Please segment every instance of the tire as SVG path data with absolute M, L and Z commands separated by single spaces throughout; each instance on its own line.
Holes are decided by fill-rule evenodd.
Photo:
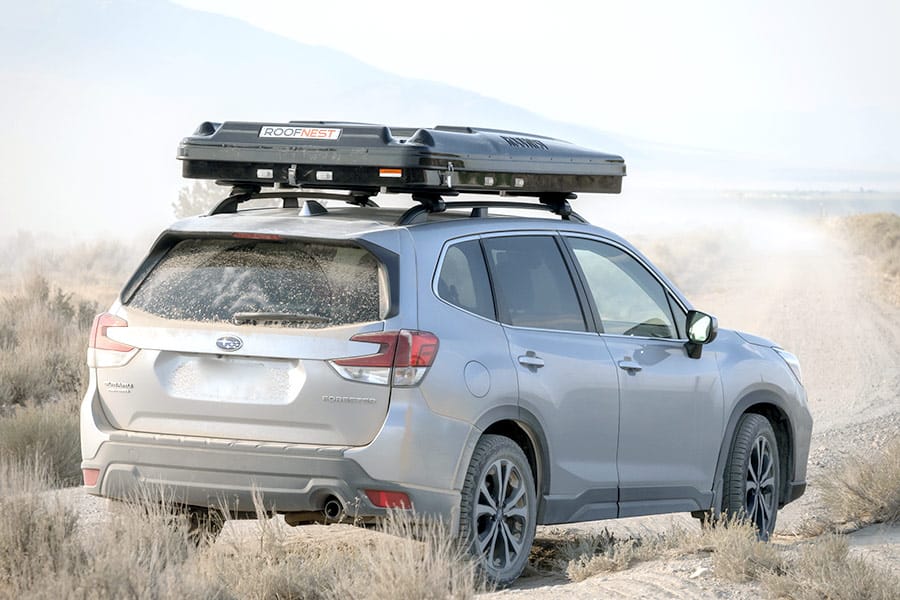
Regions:
M 477 444 L 463 484 L 460 517 L 460 539 L 464 540 L 486 579 L 500 587 L 508 585 L 520 575 L 527 563 L 535 533 L 537 509 L 534 478 L 528 461 L 520 447 L 508 438 L 496 435 L 484 435 Z
M 774 531 L 781 489 L 781 478 L 778 448 L 773 429 L 767 418 L 757 414 L 745 414 L 739 420 L 724 472 L 722 509 L 728 516 L 735 515 L 752 523 L 756 527 L 760 541 L 767 541 Z

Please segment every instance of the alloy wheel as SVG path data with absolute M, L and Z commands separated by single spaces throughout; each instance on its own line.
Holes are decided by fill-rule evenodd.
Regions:
M 475 511 L 477 549 L 491 567 L 498 570 L 505 569 L 515 561 L 522 552 L 528 552 L 530 548 L 524 548 L 527 535 L 529 510 L 526 483 L 517 465 L 506 459 L 500 459 L 493 462 L 485 471 L 478 489 Z
M 771 522 L 774 517 L 776 509 L 776 473 L 773 453 L 768 440 L 765 436 L 760 435 L 756 437 L 752 447 L 747 465 L 747 470 L 745 484 L 745 511 L 749 519 L 756 525 L 761 537 L 767 537 Z

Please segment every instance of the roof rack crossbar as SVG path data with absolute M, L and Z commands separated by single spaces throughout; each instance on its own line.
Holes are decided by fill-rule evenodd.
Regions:
M 472 209 L 469 217 L 486 217 L 490 208 L 525 209 L 547 211 L 558 215 L 564 220 L 569 220 L 581 223 L 586 223 L 585 219 L 569 207 L 567 213 L 561 212 L 555 207 L 545 203 L 538 204 L 525 202 L 483 201 L 455 201 L 451 202 L 442 202 L 443 207 L 441 211 L 429 210 L 425 203 L 408 208 L 395 223 L 399 226 L 408 225 L 418 222 L 425 215 L 435 212 L 442 212 L 448 209 Z
M 305 190 L 301 191 L 295 190 L 287 190 L 272 192 L 260 192 L 260 186 L 248 185 L 235 185 L 228 196 L 217 204 L 207 215 L 212 215 L 237 212 L 238 205 L 247 201 L 260 198 L 279 198 L 283 200 L 283 208 L 299 208 L 299 199 L 314 201 L 321 200 L 335 200 L 362 207 L 375 207 L 379 206 L 371 199 L 371 194 L 363 192 L 353 192 L 349 194 L 340 194 Z M 320 204 L 316 202 L 322 209 Z

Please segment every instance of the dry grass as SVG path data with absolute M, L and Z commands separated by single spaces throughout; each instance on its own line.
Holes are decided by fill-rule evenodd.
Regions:
M 39 460 L 9 461 L 5 455 L 0 460 L 0 598 L 94 599 L 135 598 L 309 599 L 364 598 L 471 598 L 479 589 L 474 567 L 441 525 L 419 523 L 402 514 L 391 515 L 380 527 L 382 533 L 366 534 L 364 544 L 337 546 L 296 543 L 293 533 L 262 515 L 255 535 L 242 539 L 197 545 L 189 532 L 187 518 L 172 508 L 166 493 L 149 488 L 133 501 L 117 504 L 101 523 L 85 525 L 51 488 L 51 477 L 45 464 Z
M 783 558 L 776 547 L 758 541 L 753 527 L 748 523 L 735 519 L 723 520 L 712 526 L 705 526 L 700 529 L 677 527 L 664 533 L 619 539 L 605 530 L 599 534 L 577 536 L 566 541 L 561 545 L 558 560 L 565 563 L 565 572 L 571 581 L 580 581 L 598 574 L 627 569 L 636 562 L 684 557 L 694 555 L 711 555 L 714 573 L 723 580 L 741 582 L 756 580 L 764 573 L 776 572 L 783 567 Z
M 380 535 L 374 537 L 365 548 L 358 549 L 351 568 L 335 581 L 331 589 L 334 598 L 358 598 L 362 589 L 368 592 L 362 596 L 376 598 L 408 598 L 429 599 L 450 598 L 471 598 L 478 591 L 484 588 L 475 565 L 445 525 L 439 522 L 414 520 L 400 512 L 392 512 L 379 526 Z
M 865 457 L 857 457 L 849 459 L 832 475 L 822 478 L 819 484 L 823 504 L 825 508 L 824 522 L 831 528 L 851 529 L 875 523 L 900 523 L 900 441 L 895 441 L 882 449 Z
M 780 572 L 763 574 L 762 579 L 764 586 L 774 597 L 798 600 L 883 600 L 896 599 L 900 594 L 900 579 L 896 574 L 879 569 L 860 558 L 850 555 L 846 538 L 836 535 L 827 535 L 801 548 L 798 557 Z
M 728 581 L 742 583 L 757 580 L 764 575 L 780 572 L 785 568 L 783 554 L 775 545 L 759 541 L 755 530 L 750 523 L 732 518 L 725 522 L 704 527 L 697 538 L 687 540 L 682 547 L 686 550 L 692 547 L 696 550 L 710 550 L 712 554 L 713 573 L 719 578 Z
M 78 408 L 77 397 L 71 396 L 59 401 L 36 405 L 19 406 L 0 419 L 0 456 L 10 463 L 22 463 L 39 456 L 46 471 L 46 478 L 55 485 L 79 485 L 81 478 L 80 463 L 81 459 Z

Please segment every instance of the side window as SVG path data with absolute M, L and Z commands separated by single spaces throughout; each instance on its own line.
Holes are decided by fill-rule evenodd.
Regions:
M 516 236 L 484 239 L 484 245 L 497 299 L 497 303 L 501 321 L 516 326 L 575 331 L 587 331 L 584 318 L 570 274 L 554 238 L 549 236 Z
M 665 290 L 644 266 L 627 254 L 611 245 L 581 238 L 566 238 L 568 243 L 584 276 L 598 311 L 604 333 L 664 338 L 677 338 L 678 333 Z
M 452 304 L 470 312 L 491 319 L 496 319 L 487 270 L 479 242 L 475 239 L 451 246 L 444 256 L 437 284 L 439 297 Z

